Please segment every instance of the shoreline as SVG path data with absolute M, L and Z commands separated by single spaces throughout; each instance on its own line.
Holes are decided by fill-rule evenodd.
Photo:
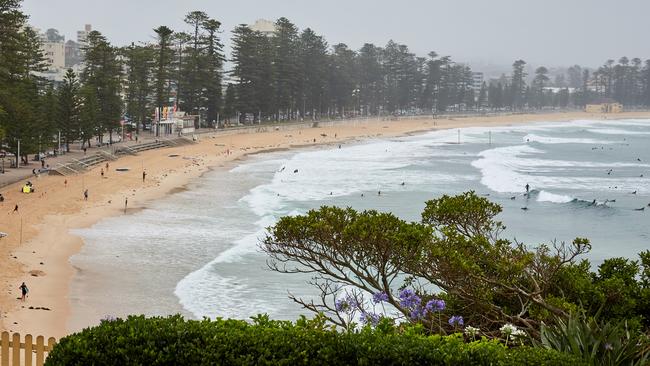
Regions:
M 19 194 L 20 182 L 1 188 L 6 201 L 0 205 L 7 219 L 0 224 L 0 231 L 8 232 L 9 236 L 0 240 L 0 270 L 5 290 L 0 298 L 0 330 L 58 337 L 68 334 L 67 324 L 72 315 L 69 300 L 70 285 L 76 271 L 68 259 L 83 247 L 83 240 L 70 232 L 75 229 L 90 227 L 104 218 L 133 213 L 146 207 L 152 201 L 187 189 L 187 185 L 210 170 L 224 169 L 226 165 L 238 164 L 250 155 L 313 146 L 328 146 L 374 139 L 418 134 L 436 130 L 481 126 L 501 126 L 527 124 L 538 122 L 556 122 L 586 119 L 608 119 L 650 118 L 650 112 L 632 112 L 610 115 L 598 115 L 581 112 L 439 119 L 422 118 L 393 121 L 357 121 L 346 124 L 308 128 L 293 128 L 251 133 L 200 135 L 197 144 L 146 151 L 136 156 L 126 156 L 110 163 L 105 179 L 98 174 L 103 165 L 99 165 L 79 176 L 46 176 L 32 179 L 38 191 L 30 195 Z M 16 299 L 21 281 L 26 282 L 30 289 L 28 300 L 24 303 Z M 82 199 L 83 188 L 88 188 L 90 195 L 88 203 Z M 114 167 L 130 167 L 128 172 L 115 172 Z M 142 183 L 142 167 L 147 171 L 147 181 Z M 11 212 L 16 203 L 21 207 L 18 215 Z M 127 196 L 129 201 L 128 210 L 124 213 L 124 200 Z M 46 307 L 50 310 L 28 308 Z

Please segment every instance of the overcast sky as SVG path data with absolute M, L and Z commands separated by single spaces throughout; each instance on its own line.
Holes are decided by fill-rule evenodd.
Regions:
M 31 17 L 30 23 L 40 29 L 56 28 L 69 39 L 76 39 L 76 31 L 88 23 L 104 34 L 116 45 L 124 45 L 132 42 L 153 40 L 153 28 L 164 24 L 175 30 L 186 29 L 182 21 L 185 14 L 193 10 L 203 10 L 210 16 L 222 22 L 224 43 L 228 44 L 231 30 L 239 23 L 252 23 L 259 18 L 274 20 L 282 16 L 287 17 L 300 28 L 310 27 L 327 39 L 330 44 L 342 42 L 356 49 L 366 42 L 383 45 L 390 39 L 408 45 L 413 52 L 423 56 L 433 49 L 439 54 L 450 55 L 457 61 L 481 62 L 510 65 L 514 59 L 522 58 L 532 64 L 552 66 L 563 66 L 577 63 L 596 67 L 609 58 L 617 59 L 621 56 L 650 58 L 650 19 L 650 0 L 361 0 L 73 0 L 24 0 L 23 10 Z

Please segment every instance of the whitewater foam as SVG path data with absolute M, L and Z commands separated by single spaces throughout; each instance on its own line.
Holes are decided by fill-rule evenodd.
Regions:
M 566 195 L 564 195 L 554 194 L 543 190 L 541 191 L 540 191 L 537 197 L 537 201 L 539 202 L 562 203 L 568 203 L 574 201 L 574 198 Z
M 588 138 L 574 138 L 556 137 L 542 136 L 534 134 L 529 134 L 523 137 L 523 142 L 535 142 L 545 144 L 610 144 L 614 142 L 604 140 L 600 140 Z

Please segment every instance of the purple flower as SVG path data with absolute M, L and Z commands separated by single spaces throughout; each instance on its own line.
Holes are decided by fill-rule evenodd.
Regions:
M 348 303 L 349 307 L 354 308 L 360 308 L 359 304 L 356 298 L 352 295 L 348 294 L 346 298 L 346 302 Z
M 358 302 L 354 296 L 349 294 L 344 298 L 341 298 L 335 301 L 335 309 L 339 312 L 349 313 L 360 307 Z
M 614 348 L 613 347 L 610 343 L 605 343 L 604 346 L 605 350 L 610 351 Z
M 417 320 L 421 319 L 425 317 L 427 313 L 427 310 L 428 309 L 417 306 L 419 307 L 414 308 L 409 315 L 410 315 L 411 320 Z
M 349 306 L 345 299 L 337 299 L 335 303 L 335 307 L 338 313 L 339 312 L 346 312 L 349 310 Z
M 408 289 L 404 289 L 399 292 L 400 305 L 405 308 L 413 309 L 419 307 L 421 303 L 421 298 L 417 296 L 413 290 Z
M 366 312 L 363 312 L 360 317 L 360 319 L 361 323 L 366 324 L 371 324 L 372 326 L 376 326 L 380 320 L 380 316 L 378 314 Z
M 446 304 L 444 300 L 438 299 L 433 299 L 427 302 L 425 307 L 427 311 L 432 312 L 439 312 L 444 310 L 446 306 Z
M 378 292 L 374 294 L 373 295 L 373 300 L 372 298 L 373 303 L 377 304 L 383 302 L 387 302 L 388 300 L 388 295 L 384 292 Z
M 464 321 L 462 316 L 457 316 L 455 315 L 450 318 L 448 322 L 451 326 L 462 326 L 464 325 Z

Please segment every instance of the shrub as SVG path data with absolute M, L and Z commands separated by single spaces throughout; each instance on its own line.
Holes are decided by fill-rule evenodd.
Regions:
M 46 365 L 166 365 L 171 364 L 194 365 L 198 364 L 243 365 L 421 365 L 581 365 L 575 357 L 552 350 L 524 347 L 509 349 L 497 341 L 484 339 L 467 344 L 460 334 L 449 336 L 425 336 L 416 332 L 400 332 L 396 329 L 373 330 L 367 327 L 358 332 L 341 333 L 325 326 L 322 317 L 311 320 L 302 319 L 295 323 L 284 321 L 273 321 L 264 316 L 255 317 L 253 324 L 239 320 L 206 320 L 200 321 L 184 320 L 180 315 L 163 318 L 157 317 L 132 316 L 125 320 L 103 321 L 100 325 L 63 338 L 54 348 L 47 359 Z
M 595 318 L 587 318 L 583 315 L 572 315 L 566 320 L 557 318 L 554 324 L 547 326 L 542 324 L 541 331 L 541 341 L 533 342 L 543 347 L 556 350 L 579 357 L 590 365 L 647 365 L 650 358 L 650 343 L 640 335 L 629 331 L 627 322 L 618 322 L 612 321 L 600 322 Z

